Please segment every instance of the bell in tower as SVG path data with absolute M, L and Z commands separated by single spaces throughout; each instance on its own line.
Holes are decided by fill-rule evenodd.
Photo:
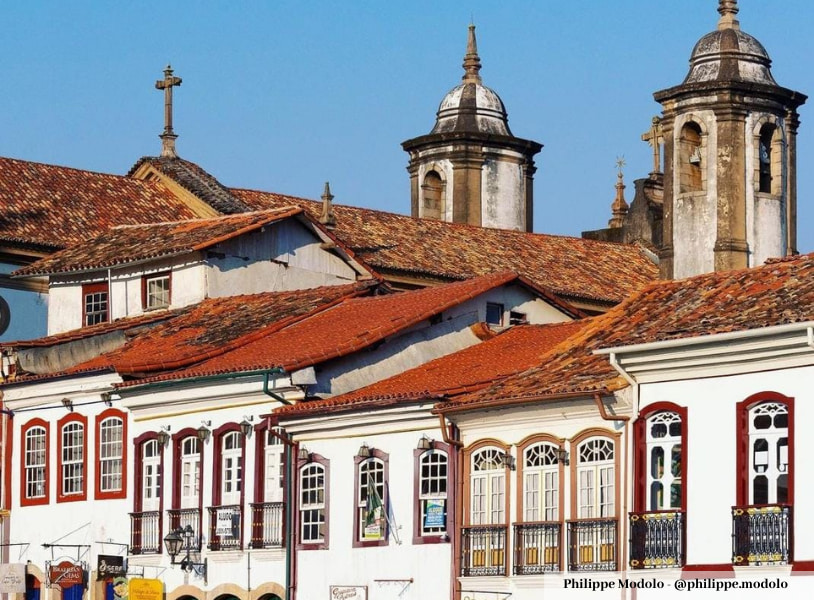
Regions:
M 797 108 L 806 101 L 806 95 L 778 86 L 770 72 L 771 60 L 759 41 L 739 28 L 737 0 L 719 0 L 719 20 L 717 29 L 701 38 L 692 51 L 689 73 L 682 84 L 655 93 L 654 97 L 663 107 L 662 123 L 665 153 L 664 194 L 664 234 L 660 257 L 661 277 L 677 279 L 702 273 L 761 265 L 767 259 L 796 253 L 796 135 L 799 122 Z

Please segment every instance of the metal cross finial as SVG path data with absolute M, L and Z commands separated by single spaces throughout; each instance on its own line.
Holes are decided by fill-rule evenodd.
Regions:
M 616 161 L 616 165 L 618 169 L 619 176 L 622 176 L 622 172 L 623 168 L 626 164 L 626 162 L 623 155 L 622 157 L 617 157 Z
M 737 4 L 737 0 L 719 0 L 719 4 L 718 11 L 720 15 L 718 26 L 718 30 L 727 29 L 739 29 L 739 23 L 736 16 L 739 11 Z
M 180 77 L 173 76 L 173 70 L 169 63 L 164 71 L 164 79 L 156 81 L 155 85 L 156 89 L 164 90 L 165 106 L 164 116 L 165 118 L 165 124 L 163 133 L 159 136 L 162 140 L 162 147 L 161 156 L 170 157 L 174 158 L 178 156 L 175 148 L 175 140 L 178 136 L 173 132 L 172 117 L 172 88 L 181 85 L 182 81 Z
M 464 83 L 481 83 L 481 78 L 479 74 L 481 67 L 480 59 L 478 55 L 474 24 L 470 24 L 468 30 L 468 35 L 467 48 L 463 63 L 463 67 L 465 71 L 463 78 Z

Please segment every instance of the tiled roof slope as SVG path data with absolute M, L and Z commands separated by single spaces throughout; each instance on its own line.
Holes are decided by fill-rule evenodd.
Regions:
M 235 373 L 280 367 L 290 372 L 353 353 L 371 346 L 387 337 L 495 288 L 518 280 L 518 276 L 510 272 L 503 272 L 459 282 L 389 295 L 348 299 L 330 308 L 219 356 L 205 361 L 181 372 L 141 381 L 145 382 L 164 379 L 179 379 L 224 373 Z
M 114 367 L 120 374 L 131 376 L 184 368 L 206 359 L 219 356 L 239 346 L 268 335 L 304 317 L 326 309 L 339 302 L 374 291 L 374 284 L 369 282 L 335 286 L 325 286 L 311 289 L 275 292 L 207 299 L 187 309 L 174 319 L 156 326 L 142 335 L 137 336 L 123 347 L 76 366 L 74 372 Z
M 196 214 L 160 183 L 140 181 L 120 176 L 0 157 L 0 241 L 25 246 L 38 245 L 51 250 L 80 242 L 116 225 L 146 223 L 194 218 Z
M 335 235 L 353 250 L 356 255 L 384 275 L 412 275 L 447 281 L 471 277 L 508 269 L 515 271 L 562 296 L 615 304 L 658 277 L 658 268 L 641 247 L 578 238 L 493 229 L 412 217 L 356 207 L 333 205 L 336 222 Z M 249 190 L 233 189 L 232 193 L 255 209 L 279 206 L 296 202 L 318 219 L 322 204 L 313 201 Z
M 540 365 L 482 390 L 439 405 L 438 409 L 445 412 L 473 406 L 486 406 L 515 399 L 529 399 L 620 388 L 626 385 L 609 363 L 607 356 L 592 354 L 596 349 L 717 334 L 814 320 L 814 254 L 771 262 L 758 268 L 706 274 L 686 279 L 652 284 L 602 316 L 594 318 L 589 325 L 556 347 L 541 360 Z
M 15 276 L 52 274 L 87 271 L 202 250 L 217 243 L 303 212 L 298 206 L 212 218 L 114 227 L 81 244 L 73 245 L 14 272 Z
M 495 381 L 538 364 L 541 355 L 586 325 L 588 319 L 557 324 L 516 326 L 488 340 L 452 354 L 445 356 L 353 392 L 325 399 L 304 402 L 276 409 L 275 413 L 286 418 L 352 410 L 370 407 L 381 407 L 408 401 L 443 396 L 451 396 L 480 389 Z
M 129 177 L 145 163 L 148 163 L 160 172 L 171 178 L 180 185 L 222 214 L 234 214 L 253 210 L 234 195 L 214 177 L 196 164 L 184 159 L 176 157 L 141 157 L 128 173 Z

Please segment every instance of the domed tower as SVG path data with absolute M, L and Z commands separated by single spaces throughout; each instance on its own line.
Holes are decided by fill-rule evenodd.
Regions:
M 474 25 L 470 25 L 466 53 L 463 64 L 464 71 L 463 82 L 446 94 L 438 109 L 436 123 L 430 134 L 405 141 L 401 146 L 411 155 L 408 169 L 411 179 L 412 216 L 498 228 L 532 231 L 534 155 L 543 147 L 539 143 L 514 137 L 509 129 L 507 115 L 503 102 L 494 91 L 483 85 L 479 73 L 481 65 L 477 50 Z
M 799 123 L 797 109 L 806 99 L 805 95 L 777 85 L 770 71 L 771 61 L 760 41 L 740 30 L 736 0 L 719 0 L 720 19 L 716 30 L 702 37 L 692 51 L 689 74 L 681 85 L 657 92 L 653 95 L 663 108 L 664 163 L 664 241 L 660 253 L 661 275 L 665 278 L 681 278 L 701 273 L 760 265 L 767 259 L 796 253 L 796 134 Z

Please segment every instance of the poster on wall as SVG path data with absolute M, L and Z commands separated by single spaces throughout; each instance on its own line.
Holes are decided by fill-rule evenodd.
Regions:
M 0 564 L 0 593 L 26 593 L 26 588 L 25 581 L 26 565 L 21 563 L 8 563 L 4 564 Z
M 162 581 L 155 579 L 134 578 L 129 581 L 129 600 L 163 600 L 163 585 Z
M 445 500 L 427 500 L 425 504 L 424 523 L 424 528 L 446 528 L 445 515 Z
M 330 600 L 367 600 L 367 586 L 330 586 Z
M 222 508 L 217 510 L 216 517 L 216 529 L 215 534 L 222 538 L 239 537 L 240 521 L 240 513 L 231 508 Z

